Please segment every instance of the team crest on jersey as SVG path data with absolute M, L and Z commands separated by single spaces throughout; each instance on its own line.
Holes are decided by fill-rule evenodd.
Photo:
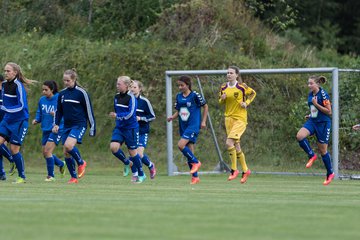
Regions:
M 239 95 L 239 93 L 237 92 L 234 93 L 234 98 L 236 98 L 237 99 Z
M 187 107 L 191 107 L 191 102 L 188 102 L 186 103 Z

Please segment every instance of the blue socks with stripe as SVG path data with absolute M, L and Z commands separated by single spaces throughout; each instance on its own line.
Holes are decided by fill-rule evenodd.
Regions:
M 12 156 L 13 159 L 18 170 L 18 176 L 24 179 L 26 178 L 25 175 L 25 166 L 24 161 L 20 152 L 17 153 L 13 155 Z
M 327 176 L 333 173 L 333 170 L 331 161 L 331 157 L 328 151 L 325 155 L 322 155 L 322 159 L 324 164 L 327 171 Z
M 310 145 L 307 139 L 305 138 L 302 140 L 298 141 L 301 148 L 307 153 L 309 158 L 313 157 L 315 154 L 313 150 L 312 150 Z
M 189 163 L 197 163 L 199 162 L 197 158 L 195 156 L 187 146 L 186 145 L 182 151 L 181 151 L 186 158 L 187 158 Z

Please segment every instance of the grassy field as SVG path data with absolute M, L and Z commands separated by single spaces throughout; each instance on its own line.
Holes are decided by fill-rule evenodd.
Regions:
M 189 176 L 168 177 L 163 174 L 142 184 L 132 184 L 129 178 L 125 178 L 108 169 L 95 172 L 89 171 L 77 185 L 67 185 L 68 176 L 53 183 L 45 183 L 43 173 L 27 171 L 28 183 L 20 185 L 11 184 L 14 177 L 9 177 L 7 181 L 0 183 L 0 201 L 1 217 L 0 223 L 1 239 L 142 239 L 277 239 L 318 239 L 359 239 L 360 199 L 360 181 L 335 181 L 327 187 L 322 186 L 323 177 L 252 175 L 247 184 L 241 185 L 238 180 L 231 182 L 226 181 L 227 175 L 201 176 L 201 183 L 194 186 L 189 185 Z

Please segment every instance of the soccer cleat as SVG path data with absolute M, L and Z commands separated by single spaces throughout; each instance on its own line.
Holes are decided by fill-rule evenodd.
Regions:
M 150 178 L 153 179 L 155 178 L 156 172 L 156 168 L 154 162 L 153 165 L 150 169 Z
M 242 177 L 240 181 L 242 184 L 245 183 L 246 183 L 247 179 L 250 175 L 251 173 L 250 169 L 246 170 L 248 171 L 242 173 Z
M 85 172 L 85 170 L 87 163 L 86 161 L 82 161 L 84 162 L 83 164 L 78 166 L 78 177 L 81 178 L 84 176 Z
M 136 183 L 141 183 L 145 181 L 146 177 L 145 173 L 143 176 L 138 176 L 137 181 L 136 179 Z
M 123 172 L 123 176 L 126 177 L 129 175 L 130 171 L 130 164 L 126 165 L 125 164 Z
M 27 181 L 23 178 L 19 177 L 12 183 L 17 184 L 27 183 L 25 182 Z
M 59 171 L 61 175 L 61 179 L 62 178 L 65 176 L 66 168 L 66 162 L 65 161 L 61 161 L 65 164 L 63 166 L 59 167 Z
M 137 182 L 138 178 L 138 176 L 132 176 L 131 181 L 132 182 L 134 183 Z
M 239 170 L 234 170 L 233 174 L 230 174 L 228 178 L 228 181 L 234 180 L 239 174 Z
M 198 177 L 192 177 L 191 180 L 190 184 L 192 185 L 197 184 L 200 182 L 200 178 Z
M 310 158 L 306 165 L 306 168 L 310 168 L 313 164 L 316 159 L 317 159 L 317 155 L 315 154 L 314 156 Z
M 5 181 L 6 179 L 6 175 L 4 174 L 0 176 L 0 181 Z
M 45 180 L 43 181 L 48 182 L 54 182 L 57 180 L 55 178 L 51 176 L 47 176 Z
M 190 174 L 192 174 L 198 171 L 201 165 L 201 163 L 199 160 L 198 163 L 191 163 L 192 167 L 190 171 Z
M 333 173 L 328 176 L 327 177 L 323 183 L 324 186 L 325 184 L 325 186 L 331 183 L 332 179 L 333 180 L 335 176 L 335 174 Z
M 10 176 L 14 175 L 16 168 L 17 170 L 15 163 L 16 162 L 10 162 L 10 167 L 9 174 Z
M 77 178 L 73 178 L 73 177 L 66 183 L 71 184 L 77 184 L 78 183 L 78 179 Z

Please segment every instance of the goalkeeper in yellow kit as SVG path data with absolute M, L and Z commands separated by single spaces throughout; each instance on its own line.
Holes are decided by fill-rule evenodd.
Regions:
M 239 172 L 237 168 L 237 161 L 240 162 L 242 169 L 242 177 L 240 181 L 241 183 L 245 183 L 251 172 L 248 168 L 245 160 L 245 156 L 240 147 L 240 139 L 243 133 L 245 132 L 247 123 L 247 108 L 254 99 L 256 95 L 255 91 L 242 82 L 240 75 L 239 68 L 235 66 L 229 66 L 227 74 L 227 78 L 228 82 L 222 85 L 219 94 L 219 104 L 225 104 L 225 124 L 227 135 L 226 144 L 227 150 L 231 160 L 231 173 L 228 179 L 229 181 L 233 180 L 238 176 Z

